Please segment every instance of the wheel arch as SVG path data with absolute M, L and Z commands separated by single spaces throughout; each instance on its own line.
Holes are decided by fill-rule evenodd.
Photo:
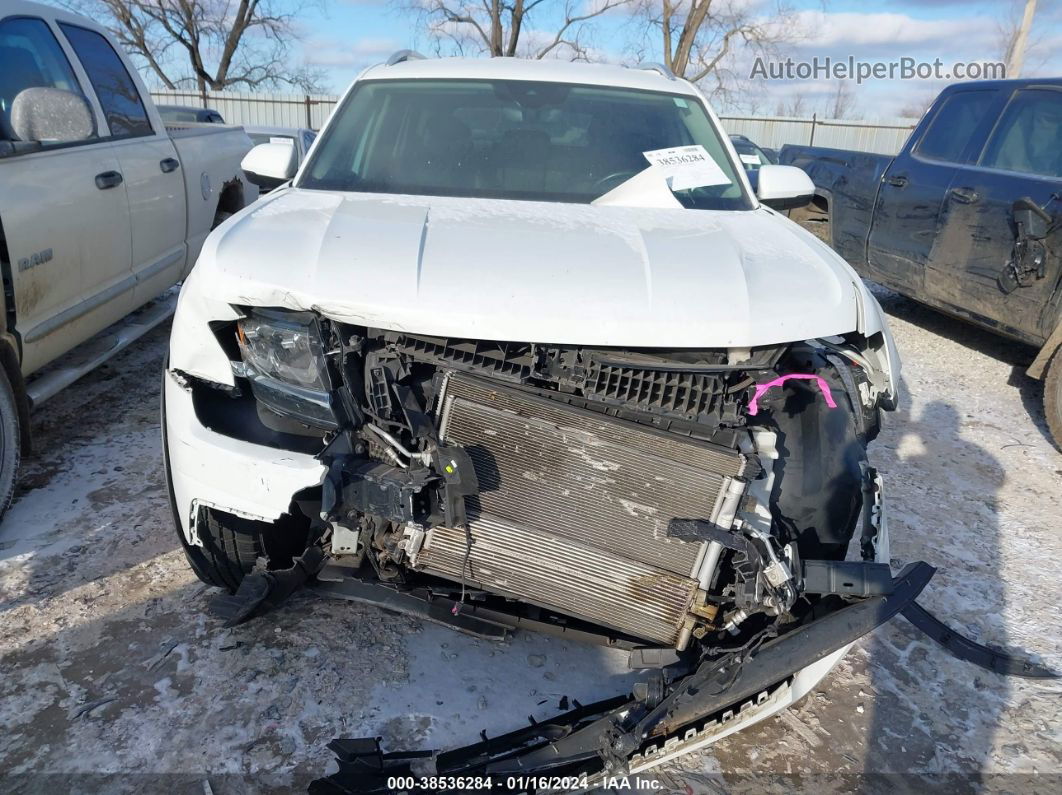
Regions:
M 32 450 L 32 436 L 30 426 L 30 404 L 21 370 L 21 347 L 15 325 L 16 320 L 14 298 L 13 272 L 5 235 L 2 216 L 0 218 L 0 275 L 3 289 L 0 295 L 0 363 L 3 367 L 14 394 L 19 417 L 20 435 L 20 448 L 23 456 L 29 455 Z
M 13 390 L 19 417 L 20 435 L 20 448 L 23 456 L 28 456 L 32 451 L 32 435 L 30 425 L 30 404 L 15 347 L 6 331 L 0 339 L 0 360 Z
M 1062 350 L 1062 318 L 1056 324 L 1054 330 L 1040 349 L 1032 363 L 1026 371 L 1029 376 L 1039 380 L 1043 379 L 1052 356 L 1058 351 Z

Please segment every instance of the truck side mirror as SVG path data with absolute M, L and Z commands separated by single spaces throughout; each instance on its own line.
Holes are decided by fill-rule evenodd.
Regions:
M 1030 197 L 1022 197 L 1014 202 L 1012 206 L 1012 214 L 1016 225 L 1020 227 L 1019 232 L 1025 237 L 1033 239 L 1042 239 L 1046 237 L 1051 220 L 1051 216 L 1046 212 Z
M 96 123 L 92 109 L 85 97 L 76 93 L 51 87 L 35 87 L 25 89 L 17 94 L 11 105 L 10 122 L 12 130 L 19 140 L 26 142 L 57 143 L 68 143 L 86 140 L 96 135 Z
M 760 167 L 757 171 L 756 194 L 761 203 L 776 210 L 785 210 L 804 206 L 810 203 L 814 195 L 815 187 L 809 176 L 800 167 L 768 164 Z
M 297 152 L 293 142 L 271 142 L 254 146 L 243 158 L 241 166 L 249 181 L 266 190 L 271 190 L 292 179 L 297 171 L 298 161 Z

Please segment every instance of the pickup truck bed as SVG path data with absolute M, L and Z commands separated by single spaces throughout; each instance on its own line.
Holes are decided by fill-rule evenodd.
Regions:
M 850 262 L 857 263 L 864 258 L 867 234 L 871 223 L 878 186 L 893 157 L 880 154 L 811 146 L 786 146 L 782 151 L 783 163 L 800 167 L 811 177 L 816 186 L 816 200 L 805 212 L 793 211 L 794 220 L 806 220 L 825 217 L 823 211 L 829 209 L 829 222 L 818 227 L 807 225 Z

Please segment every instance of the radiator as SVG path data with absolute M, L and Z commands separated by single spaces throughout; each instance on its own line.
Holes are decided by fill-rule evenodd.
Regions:
M 465 530 L 439 527 L 429 531 L 413 562 L 415 568 L 571 615 L 655 642 L 673 644 L 677 641 L 698 586 L 694 576 L 704 546 L 666 537 L 670 518 L 720 519 L 733 480 L 742 474 L 746 459 L 736 451 L 600 415 L 519 390 L 463 375 L 452 375 L 447 382 L 440 408 L 440 433 L 445 442 L 461 445 L 471 454 L 481 492 L 467 501 L 472 547 L 466 562 Z

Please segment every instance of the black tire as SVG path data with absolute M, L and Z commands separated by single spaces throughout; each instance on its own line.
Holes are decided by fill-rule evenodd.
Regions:
M 202 581 L 235 592 L 246 573 L 250 572 L 259 557 L 268 558 L 271 568 L 283 568 L 290 565 L 292 555 L 290 550 L 277 549 L 281 540 L 276 525 L 251 520 L 205 508 L 198 517 L 197 528 L 203 547 L 186 546 L 185 550 L 193 569 Z M 304 540 L 298 544 L 299 548 L 294 554 L 299 555 L 305 548 Z
M 1062 448 L 1062 348 L 1058 348 L 1053 355 L 1048 365 L 1044 382 L 1044 405 L 1047 425 L 1057 447 Z
M 12 499 L 20 465 L 21 453 L 21 426 L 17 402 L 9 380 L 4 370 L 0 367 L 0 519 L 4 515 Z
M 202 508 L 197 519 L 197 531 L 203 546 L 195 546 L 187 543 L 182 527 L 182 519 L 177 507 L 170 472 L 166 425 L 165 382 L 166 374 L 164 368 L 161 404 L 161 417 L 164 467 L 168 495 L 176 533 L 189 563 L 195 574 L 204 583 L 235 592 L 244 576 L 251 571 L 259 557 L 267 558 L 270 568 L 288 568 L 294 558 L 305 550 L 309 535 L 309 522 L 305 517 L 286 514 L 274 523 L 250 520 L 217 510 Z

